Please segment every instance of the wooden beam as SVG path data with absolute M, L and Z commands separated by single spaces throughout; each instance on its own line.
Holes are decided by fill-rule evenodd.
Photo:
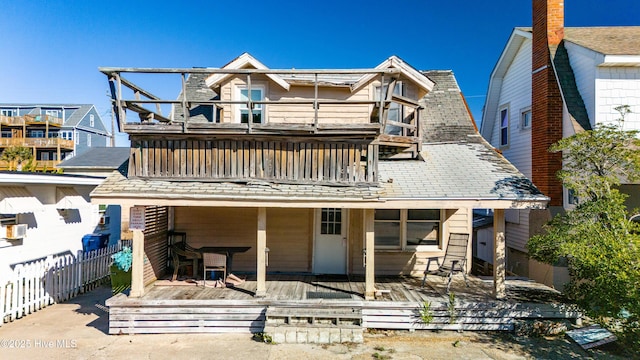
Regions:
M 493 265 L 494 287 L 494 296 L 498 299 L 502 299 L 506 297 L 506 288 L 505 284 L 506 272 L 506 262 L 505 239 L 505 220 L 504 209 L 494 209 L 494 221 L 493 225 L 494 231 L 494 252 Z
M 364 256 L 365 262 L 365 300 L 373 300 L 375 297 L 375 242 L 374 221 L 375 209 L 364 209 L 364 221 L 365 243 L 365 252 Z
M 125 101 L 125 106 L 126 108 L 135 112 L 139 114 L 142 120 L 157 120 L 163 122 L 170 122 L 170 119 L 162 115 L 147 109 L 138 105 L 133 101 Z
M 98 70 L 108 76 L 111 76 L 116 73 L 156 73 L 179 74 L 185 73 L 196 74 L 289 74 L 356 74 L 400 74 L 402 70 L 394 68 L 375 69 L 242 69 L 208 68 L 152 68 L 122 67 L 99 67 Z
M 144 294 L 144 234 L 142 230 L 133 230 L 132 251 L 132 265 L 131 269 L 132 279 L 130 294 L 130 297 L 142 297 Z
M 257 252 L 257 286 L 255 296 L 258 297 L 262 297 L 266 296 L 266 269 L 267 265 L 266 260 L 266 253 L 267 249 L 266 244 L 266 207 L 259 207 L 257 213 L 257 242 L 256 246 Z

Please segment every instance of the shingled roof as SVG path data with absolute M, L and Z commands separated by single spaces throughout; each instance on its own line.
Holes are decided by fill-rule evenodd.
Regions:
M 147 180 L 141 179 L 128 179 L 125 173 L 115 172 L 91 193 L 94 198 L 112 198 L 153 199 L 191 201 L 271 202 L 294 203 L 338 203 L 377 203 L 380 207 L 392 206 L 394 200 L 402 201 L 431 202 L 454 200 L 473 202 L 473 206 L 477 206 L 479 200 L 505 200 L 513 202 L 514 206 L 542 206 L 547 200 L 532 183 L 479 135 L 453 73 L 448 69 L 422 72 L 434 83 L 433 90 L 422 99 L 423 109 L 421 114 L 424 143 L 420 158 L 415 160 L 379 160 L 379 182 L 370 186 L 354 186 L 342 187 L 308 184 L 280 184 L 250 181 L 245 183 Z M 203 78 L 191 77 L 193 84 L 202 83 Z M 213 96 L 211 92 L 202 96 Z

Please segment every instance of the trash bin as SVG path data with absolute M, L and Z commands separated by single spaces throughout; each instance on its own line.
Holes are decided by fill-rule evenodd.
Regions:
M 109 241 L 109 234 L 101 234 L 95 233 L 93 234 L 87 234 L 83 236 L 82 240 L 83 252 L 87 252 L 100 249 L 106 247 Z

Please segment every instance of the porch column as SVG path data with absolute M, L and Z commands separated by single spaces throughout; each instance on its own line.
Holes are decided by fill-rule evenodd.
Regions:
M 131 271 L 132 279 L 131 284 L 130 297 L 140 297 L 144 295 L 144 235 L 143 230 L 132 230 L 133 234 L 132 245 L 132 264 Z
M 255 296 L 258 297 L 262 297 L 266 296 L 266 221 L 266 208 L 261 207 L 258 208 L 257 223 L 257 286 Z
M 501 299 L 506 297 L 506 293 L 505 278 L 506 274 L 505 265 L 506 261 L 505 242 L 505 220 L 504 209 L 494 209 L 494 221 L 493 225 L 494 233 L 494 248 L 493 265 L 494 287 L 494 295 L 496 299 Z
M 374 220 L 375 209 L 365 209 L 364 214 L 365 247 L 365 299 L 370 300 L 375 299 L 375 266 L 374 262 L 375 254 L 375 243 Z

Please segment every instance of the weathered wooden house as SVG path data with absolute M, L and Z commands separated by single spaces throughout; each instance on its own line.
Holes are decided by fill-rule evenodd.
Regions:
M 360 275 L 366 279 L 362 298 L 374 299 L 376 275 L 421 275 L 429 257 L 443 255 L 450 233 L 472 233 L 472 208 L 494 208 L 496 236 L 496 297 L 504 296 L 503 237 L 504 209 L 545 207 L 548 199 L 479 135 L 452 71 L 418 71 L 394 55 L 373 69 L 272 70 L 245 53 L 221 68 L 163 69 L 100 68 L 110 81 L 120 130 L 130 134 L 131 150 L 127 172 L 116 172 L 91 193 L 95 203 L 146 207 L 146 230 L 134 230 L 133 284 L 129 299 L 140 297 L 167 269 L 167 237 L 170 230 L 186 233 L 191 247 L 222 246 L 250 247 L 248 251 L 233 256 L 233 271 L 256 274 L 255 297 L 267 296 L 267 281 L 272 274 L 284 273 Z M 177 99 L 162 99 L 132 82 L 130 73 L 171 74 L 181 77 L 182 89 Z

